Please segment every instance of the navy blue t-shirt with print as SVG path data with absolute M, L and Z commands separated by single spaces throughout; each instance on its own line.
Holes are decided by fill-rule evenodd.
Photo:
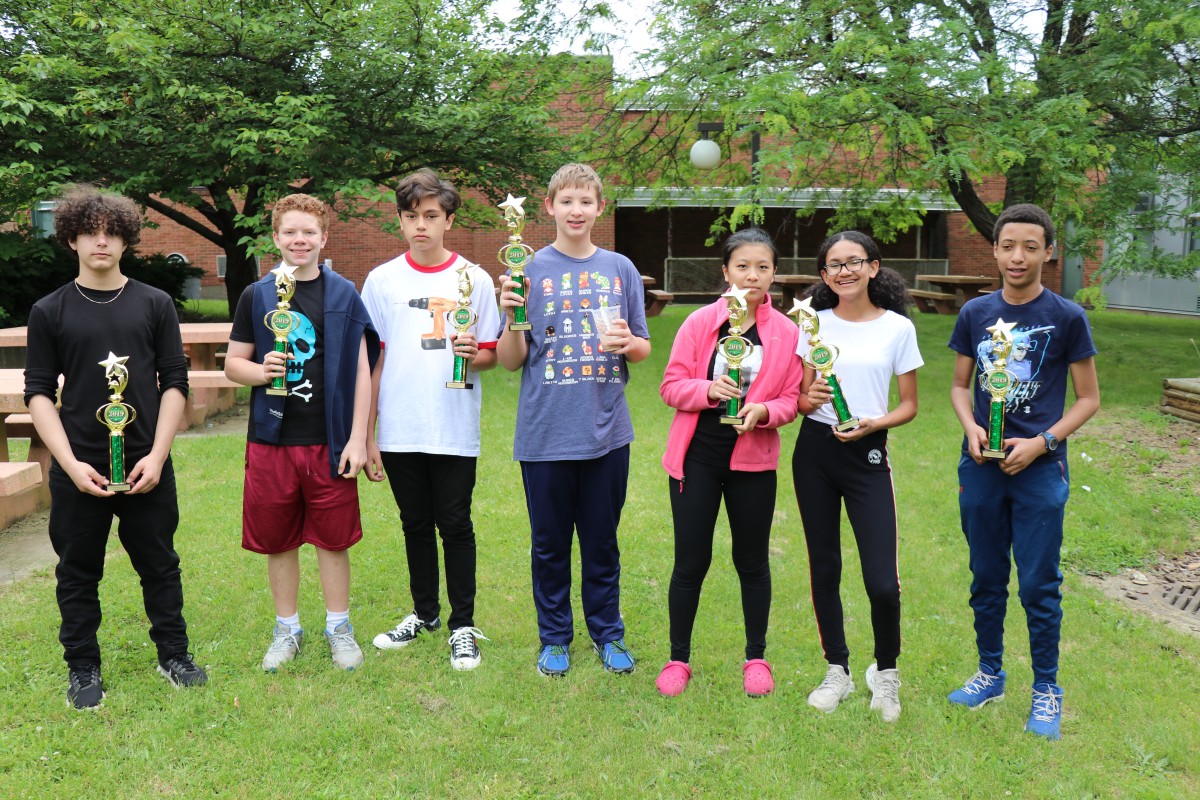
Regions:
M 948 345 L 953 351 L 975 359 L 974 386 L 974 419 L 987 431 L 991 397 L 981 386 L 980 377 L 992 361 L 992 334 L 986 330 L 1001 318 L 1007 323 L 1017 323 L 1012 330 L 1013 347 L 1006 366 L 1018 379 L 1005 400 L 1005 438 L 1032 438 L 1055 424 L 1064 414 L 1070 364 L 1097 355 L 1086 314 L 1079 305 L 1045 288 L 1038 297 L 1026 304 L 1014 305 L 1004 302 L 1001 290 L 970 301 L 963 305 Z M 1042 457 L 1062 461 L 1068 450 L 1064 441 L 1055 451 Z M 963 454 L 968 453 L 964 435 Z

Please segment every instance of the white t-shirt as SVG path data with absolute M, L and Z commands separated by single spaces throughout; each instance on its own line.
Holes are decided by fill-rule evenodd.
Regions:
M 819 329 L 817 335 L 821 343 L 836 346 L 840 352 L 832 367 L 852 415 L 857 418 L 877 418 L 887 413 L 889 388 L 893 376 L 903 374 L 921 367 L 924 363 L 918 348 L 914 326 L 909 319 L 889 310 L 876 319 L 864 322 L 847 322 L 837 317 L 832 309 L 818 311 Z M 833 425 L 839 422 L 831 403 L 825 403 L 809 416 L 815 420 Z M 810 350 L 808 334 L 802 333 L 797 345 L 797 354 L 804 358 Z
M 446 388 L 445 383 L 453 379 L 453 351 L 450 340 L 455 330 L 448 318 L 449 310 L 458 303 L 459 266 L 470 263 L 455 253 L 446 263 L 432 267 L 420 267 L 405 254 L 370 271 L 361 294 L 384 348 L 384 365 L 380 383 L 376 437 L 381 452 L 411 452 L 478 457 L 480 450 L 480 417 L 482 390 L 478 374 L 468 370 L 466 381 L 474 386 L 468 390 Z M 470 265 L 466 271 L 472 281 L 471 306 L 479 316 L 472 328 L 482 349 L 494 348 L 500 320 L 491 276 L 478 265 Z

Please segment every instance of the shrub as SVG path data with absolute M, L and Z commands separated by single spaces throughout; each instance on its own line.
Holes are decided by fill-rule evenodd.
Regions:
M 53 239 L 33 237 L 22 231 L 0 232 L 0 285 L 3 289 L 3 300 L 0 304 L 0 327 L 26 325 L 31 306 L 42 297 L 78 276 L 78 260 L 74 251 L 62 247 Z M 121 270 L 127 276 L 164 291 L 171 296 L 177 308 L 182 307 L 184 287 L 187 278 L 203 276 L 203 271 L 198 268 L 169 261 L 162 253 L 142 257 L 132 250 L 126 250 L 121 261 Z

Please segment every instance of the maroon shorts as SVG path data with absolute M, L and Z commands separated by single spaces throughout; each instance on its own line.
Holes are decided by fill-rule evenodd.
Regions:
M 275 554 L 294 550 L 305 542 L 328 551 L 343 551 L 362 539 L 362 533 L 356 480 L 331 476 L 327 445 L 269 445 L 247 442 L 243 506 L 243 548 L 263 554 Z

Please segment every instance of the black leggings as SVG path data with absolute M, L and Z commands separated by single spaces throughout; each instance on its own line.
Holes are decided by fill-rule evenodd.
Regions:
M 771 581 L 768 549 L 777 485 L 776 471 L 746 472 L 700 463 L 685 457 L 683 483 L 671 477 L 669 482 L 674 526 L 675 560 L 668 593 L 670 625 L 671 660 L 689 662 L 691 637 L 703 582 L 711 562 L 715 523 L 723 496 L 731 529 L 732 559 L 740 580 L 746 639 L 745 655 L 748 660 L 762 658 L 765 650 L 771 599 Z
M 829 425 L 804 419 L 793 456 L 793 478 L 809 555 L 813 604 L 826 661 L 849 669 L 849 652 L 844 632 L 840 585 L 842 566 L 840 538 L 841 507 L 843 498 L 857 544 L 865 587 L 871 608 L 875 659 L 880 670 L 894 669 L 901 649 L 900 622 L 900 587 L 897 562 L 897 521 L 885 430 L 850 443 L 835 439 Z

